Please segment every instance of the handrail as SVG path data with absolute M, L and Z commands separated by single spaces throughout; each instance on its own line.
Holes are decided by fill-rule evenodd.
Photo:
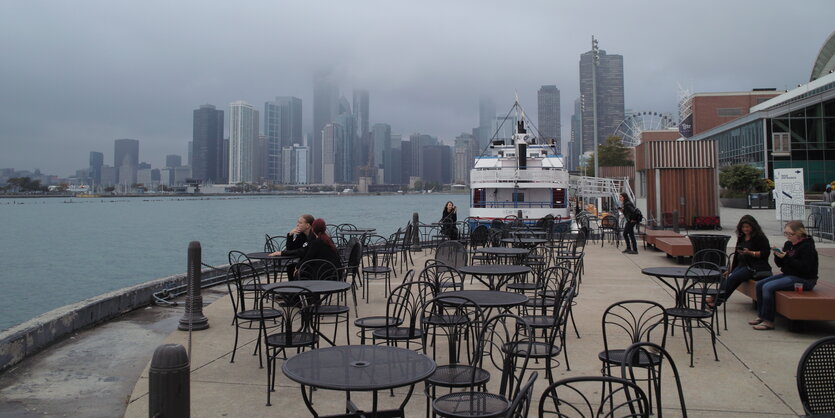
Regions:
M 781 223 L 784 224 L 791 220 L 798 220 L 802 221 L 809 232 L 811 236 L 816 236 L 823 239 L 835 240 L 835 225 L 833 225 L 833 209 L 831 206 L 819 205 L 806 205 L 786 203 L 781 203 L 779 209 L 779 215 Z M 817 225 L 808 225 L 812 215 L 817 215 Z

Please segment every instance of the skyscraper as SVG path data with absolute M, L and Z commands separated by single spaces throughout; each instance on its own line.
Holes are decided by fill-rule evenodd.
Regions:
M 375 167 L 384 167 L 384 153 L 391 148 L 391 126 L 384 123 L 373 124 L 372 131 L 372 138 L 373 160 L 372 162 Z M 364 164 L 368 161 L 362 163 Z
M 255 181 L 256 157 L 257 142 L 259 137 L 259 112 L 254 107 L 243 101 L 235 101 L 230 104 L 230 124 L 229 153 L 229 183 L 251 182 Z
M 453 183 L 460 184 L 469 184 L 469 177 L 470 171 L 473 167 L 476 154 L 479 151 L 477 142 L 471 134 L 463 133 L 455 138 L 454 146 L 453 165 L 454 170 L 453 175 Z
M 539 133 L 544 140 L 554 140 L 556 150 L 558 154 L 562 153 L 561 144 L 560 101 L 560 90 L 554 85 L 542 85 L 538 92 L 538 125 Z
M 335 119 L 336 124 L 341 125 L 343 132 L 342 146 L 337 157 L 340 161 L 339 166 L 339 172 L 336 176 L 339 182 L 344 183 L 354 183 L 354 167 L 360 163 L 354 163 L 355 149 L 358 146 L 355 131 L 356 122 L 353 114 L 344 112 L 338 115 Z
M 582 114 L 584 102 L 579 98 L 574 100 L 574 112 L 571 119 L 571 135 L 568 144 L 568 149 L 566 153 L 566 165 L 569 170 L 578 170 L 579 162 L 579 156 L 582 152 L 581 141 L 582 143 Z
M 114 166 L 117 176 L 116 180 L 118 184 L 122 184 L 131 185 L 136 183 L 136 172 L 138 168 L 139 160 L 139 141 L 134 139 L 116 139 L 114 146 Z
M 329 185 L 333 185 L 342 182 L 341 174 L 342 172 L 342 161 L 341 157 L 344 138 L 344 129 L 342 125 L 334 122 L 325 125 L 322 131 L 322 178 L 321 183 Z
M 370 133 L 369 116 L 369 94 L 367 90 L 361 89 L 355 89 L 353 92 L 353 103 L 352 108 L 355 119 L 357 132 L 356 135 L 356 142 L 353 148 L 353 158 L 355 170 L 354 171 L 354 178 L 358 180 L 359 174 L 359 168 L 366 165 L 368 161 L 368 154 L 371 147 L 372 138 Z
M 169 167 L 171 168 L 176 167 L 180 167 L 182 164 L 182 157 L 179 155 L 169 154 L 171 155 L 166 155 L 165 159 L 166 163 L 165 162 L 165 167 Z
M 322 131 L 326 124 L 331 123 L 338 114 L 339 98 L 338 87 L 331 79 L 329 74 L 325 72 L 317 72 L 314 76 L 313 119 L 313 128 L 311 145 L 309 144 L 311 156 L 311 181 L 314 183 L 321 183 L 323 166 L 322 157 Z
M 193 178 L 209 182 L 220 182 L 224 180 L 223 169 L 223 157 L 224 111 L 215 109 L 215 106 L 206 104 L 193 111 L 193 136 L 190 161 Z
M 99 152 L 91 151 L 89 158 L 89 176 L 92 181 L 92 185 L 101 185 L 101 178 L 103 163 L 103 153 Z
M 594 151 L 594 132 L 593 115 L 595 102 L 597 107 L 597 120 L 598 144 L 605 143 L 606 138 L 612 135 L 619 124 L 625 117 L 624 98 L 624 86 L 623 57 L 619 55 L 607 55 L 605 50 L 599 50 L 599 63 L 596 74 L 596 85 L 597 101 L 593 100 L 592 93 L 593 88 L 592 81 L 593 63 L 592 50 L 581 55 L 579 66 L 580 76 L 580 91 L 583 103 L 582 122 L 582 152 Z
M 267 153 L 266 160 L 267 178 L 276 182 L 282 182 L 282 171 L 281 167 L 282 161 L 280 156 L 281 150 L 286 147 L 290 147 L 294 144 L 301 145 L 303 141 L 302 126 L 302 100 L 295 97 L 284 96 L 276 97 L 275 101 L 265 103 L 264 110 L 264 134 L 266 138 Z

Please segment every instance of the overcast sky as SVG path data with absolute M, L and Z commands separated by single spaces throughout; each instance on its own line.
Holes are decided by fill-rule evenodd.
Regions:
M 478 124 L 478 99 L 482 94 L 494 99 L 500 114 L 510 108 L 516 91 L 529 114 L 535 118 L 537 89 L 544 84 L 555 84 L 561 91 L 563 138 L 568 136 L 573 103 L 579 93 L 578 56 L 590 49 L 591 35 L 598 37 L 601 50 L 624 56 L 626 108 L 638 111 L 676 112 L 678 84 L 698 92 L 749 90 L 758 87 L 790 88 L 808 81 L 813 62 L 823 42 L 834 29 L 835 1 L 823 0 L 794 2 L 765 0 L 651 1 L 326 1 L 74 1 L 3 0 L 0 4 L 0 166 L 67 176 L 88 165 L 89 151 L 103 151 L 106 164 L 113 165 L 114 138 L 140 139 L 140 159 L 160 168 L 167 153 L 185 155 L 192 132 L 192 111 L 201 104 L 213 104 L 227 113 L 229 102 L 242 99 L 262 110 L 264 102 L 286 94 L 302 98 L 306 133 L 312 129 L 312 73 L 321 68 L 332 68 L 343 94 L 350 100 L 353 87 L 370 90 L 370 123 L 390 123 L 393 133 L 428 133 L 447 142 Z

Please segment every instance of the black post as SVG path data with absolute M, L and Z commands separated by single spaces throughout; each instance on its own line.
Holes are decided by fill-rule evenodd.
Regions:
M 419 222 L 419 214 L 415 212 L 412 216 L 412 222 L 413 230 L 411 248 L 412 251 L 417 251 L 421 250 L 420 245 L 420 236 L 421 232 L 419 226 L 418 228 Z
M 190 413 L 190 381 L 189 360 L 184 347 L 178 344 L 165 344 L 158 347 L 154 352 L 149 371 L 149 417 L 188 417 Z
M 178 329 L 187 331 L 190 330 L 202 330 L 209 328 L 208 319 L 202 314 L 202 308 L 203 302 L 201 292 L 202 271 L 201 270 L 201 244 L 197 241 L 193 241 L 189 243 L 188 252 L 188 259 L 187 272 L 188 290 L 184 315 L 179 322 Z
M 679 223 L 679 211 L 675 209 L 672 213 L 672 220 L 673 230 L 676 234 L 680 232 Z

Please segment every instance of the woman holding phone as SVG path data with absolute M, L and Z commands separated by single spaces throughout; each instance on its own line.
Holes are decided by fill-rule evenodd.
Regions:
M 755 218 L 750 215 L 745 215 L 739 220 L 736 230 L 736 255 L 730 268 L 726 274 L 727 278 L 722 284 L 720 291 L 721 298 L 716 302 L 717 306 L 723 304 L 734 292 L 740 284 L 757 277 L 763 278 L 763 272 L 768 272 L 766 277 L 771 275 L 771 267 L 768 261 L 771 252 L 770 243 Z M 714 302 L 709 299 L 708 303 Z
M 457 207 L 449 200 L 445 205 L 442 213 L 442 217 L 440 222 L 442 226 L 441 229 L 443 235 L 447 236 L 449 240 L 454 240 L 458 239 L 458 232 L 455 226 L 457 219 Z
M 793 289 L 796 284 L 801 284 L 804 291 L 812 290 L 816 284 L 818 276 L 818 256 L 813 239 L 809 237 L 803 224 L 799 221 L 790 221 L 785 225 L 784 234 L 787 239 L 782 249 L 776 247 L 772 248 L 777 266 L 781 268 L 782 273 L 759 281 L 756 286 L 759 316 L 748 322 L 757 330 L 774 330 L 775 304 L 774 298 L 776 291 Z

